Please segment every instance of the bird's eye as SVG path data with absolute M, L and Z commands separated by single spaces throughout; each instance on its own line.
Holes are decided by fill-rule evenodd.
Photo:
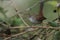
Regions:
M 55 13 L 58 11 L 54 10 L 52 11 Z

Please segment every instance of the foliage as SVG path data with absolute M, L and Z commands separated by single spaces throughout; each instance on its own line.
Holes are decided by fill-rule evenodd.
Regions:
M 4 10 L 1 6 L 0 8 L 0 12 L 3 13 Z
M 2 13 L 4 17 L 4 19 L 1 18 L 2 21 L 0 22 L 4 22 L 9 23 L 7 22 L 8 20 L 6 14 L 7 10 L 3 10 L 5 9 L 2 7 L 0 7 L 0 13 Z
M 0 7 L 0 13 L 2 13 L 3 14 L 5 18 L 1 20 L 3 22 L 2 20 L 5 20 L 3 21 L 10 24 L 14 26 L 19 26 L 21 23 L 22 25 L 22 23 L 21 19 L 15 16 L 14 19 L 13 17 L 11 21 L 10 17 L 9 19 L 5 13 L 8 12 L 3 9 L 5 8 Z
M 54 37 L 54 40 L 60 40 L 60 31 L 56 33 Z
M 58 26 L 60 25 L 55 22 L 48 22 L 50 26 L 55 27 L 60 27 Z
M 13 16 L 11 25 L 14 26 L 18 26 L 22 24 L 23 23 L 20 18 L 16 17 L 14 17 Z
M 7 11 L 7 9 L 5 12 L 4 8 L 0 7 L 0 14 L 1 12 L 4 16 L 5 14 Z

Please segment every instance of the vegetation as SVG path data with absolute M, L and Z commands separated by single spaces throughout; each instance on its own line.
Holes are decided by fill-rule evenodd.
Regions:
M 60 40 L 60 31 L 56 32 L 58 33 L 55 33 L 53 40 Z
M 50 26 L 55 27 L 59 27 L 59 24 L 55 22 L 48 22 Z
M 41 24 L 34 24 L 30 22 L 28 19 L 29 17 L 28 16 L 30 15 L 28 13 L 30 13 L 31 15 L 36 15 L 38 13 L 39 10 L 39 6 L 37 6 L 27 12 L 25 12 L 25 15 L 24 12 L 21 13 L 22 15 L 21 15 L 22 16 L 22 19 L 18 16 L 19 14 L 14 16 L 10 18 L 8 18 L 6 14 L 8 12 L 8 10 L 4 10 L 4 8 L 0 7 L 0 13 L 4 16 L 4 18 L 0 18 L 0 22 L 1 22 L 1 24 L 0 27 L 3 27 L 2 29 L 5 30 L 5 28 L 13 27 L 11 28 L 11 31 L 13 35 L 12 35 L 12 37 L 7 37 L 8 39 L 12 39 L 12 40 L 37 40 L 38 37 L 39 39 L 46 40 L 47 38 L 48 40 L 60 40 L 60 31 L 59 32 L 60 28 L 59 28 L 60 27 L 60 24 L 56 23 L 56 22 L 54 22 L 52 20 L 56 19 L 59 16 L 57 15 L 56 7 L 55 7 L 57 3 L 55 0 L 51 2 L 51 1 L 49 1 L 45 3 L 44 10 L 43 10 L 44 15 L 48 19 L 44 20 L 45 23 L 47 21 L 47 23 L 44 24 L 44 23 L 41 23 Z M 26 25 L 24 24 L 24 21 L 28 24 L 29 24 L 27 28 Z M 36 27 L 30 27 L 30 26 L 36 26 Z M 31 3 L 30 5 L 34 3 Z M 21 20 L 24 19 L 24 21 Z M 2 25 L 2 24 L 5 24 L 5 25 Z M 42 26 L 42 27 L 39 27 L 39 26 Z M 23 25 L 25 26 L 24 28 Z M 5 25 L 7 25 L 6 27 Z M 58 30 L 58 32 L 56 30 Z M 22 25 L 22 28 L 21 25 Z M 13 28 L 16 27 L 16 28 Z M 47 8 L 49 8 L 47 9 Z M 17 28 L 17 27 L 19 27 Z M 37 1 L 37 0 L 36 0 Z M 28 15 L 27 14 L 28 14 Z M 57 15 L 57 16 L 56 16 Z M 3 28 L 4 28 L 4 29 Z M 13 38 L 14 37 L 14 38 Z M 18 38 L 17 37 L 18 37 Z

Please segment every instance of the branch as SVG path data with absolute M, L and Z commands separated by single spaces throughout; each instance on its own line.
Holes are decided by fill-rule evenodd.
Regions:
M 2 22 L 0 22 L 0 24 L 6 27 L 8 27 L 8 25 L 7 25 Z
M 38 28 L 47 29 L 48 28 L 49 29 L 60 30 L 60 27 L 27 27 L 30 28 Z M 12 37 L 21 36 L 19 35 L 23 34 L 27 32 L 30 32 L 30 30 L 29 31 L 27 30 L 25 31 L 24 32 L 13 35 L 10 37 L 3 39 L 5 40 L 10 39 Z M 31 31 L 35 31 L 36 29 L 32 30 Z M 52 33 L 51 31 L 50 35 Z
M 24 31 L 20 33 L 16 34 L 4 39 L 5 40 L 7 40 L 13 37 L 16 37 L 21 35 L 27 32 L 31 32 L 27 30 L 25 31 Z M 32 30 L 30 31 L 33 31 L 38 30 L 36 29 Z
M 51 29 L 56 30 L 60 30 L 60 27 L 52 27 L 40 26 L 33 26 L 27 27 L 29 26 L 25 26 L 24 27 L 28 28 L 32 28 L 36 29 L 34 28 L 46 29 Z M 10 27 L 10 29 L 19 28 L 21 28 L 19 26 L 17 27 Z
M 22 14 L 17 14 L 21 19 L 26 26 L 29 27 L 30 27 L 24 20 L 21 15 Z
M 53 31 L 46 35 L 48 37 L 56 31 L 54 29 Z

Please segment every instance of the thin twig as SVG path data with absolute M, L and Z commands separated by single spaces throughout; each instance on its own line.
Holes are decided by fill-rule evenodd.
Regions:
M 28 27 L 31 28 L 43 28 L 41 29 L 46 28 L 48 28 L 57 30 L 58 29 L 59 31 L 60 28 L 56 27 Z M 15 35 L 13 35 L 10 37 L 4 39 L 4 40 L 9 39 L 9 38 L 18 36 L 27 32 L 29 31 L 24 31 L 26 32 L 19 33 Z M 33 31 L 32 29 L 31 31 Z
M 7 25 L 2 22 L 0 22 L 1 25 L 7 27 L 9 26 Z
M 23 22 L 27 27 L 30 27 L 24 20 L 21 15 L 22 14 L 17 14 Z
M 47 33 L 47 37 L 48 37 L 56 31 L 54 30 L 48 34 Z
M 27 27 L 29 26 L 25 26 L 23 27 L 30 28 L 36 28 L 47 29 L 59 30 L 60 30 L 60 27 L 50 27 L 42 26 L 44 27 L 40 26 L 33 26 Z M 18 26 L 16 27 L 9 27 L 13 29 L 16 28 L 21 28 Z

